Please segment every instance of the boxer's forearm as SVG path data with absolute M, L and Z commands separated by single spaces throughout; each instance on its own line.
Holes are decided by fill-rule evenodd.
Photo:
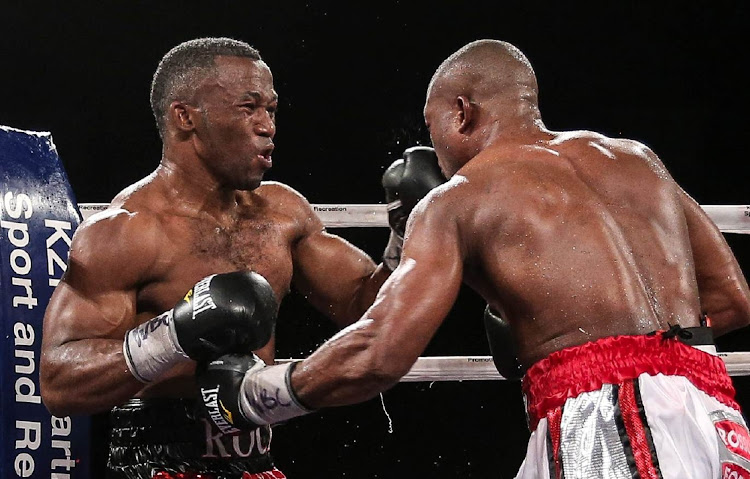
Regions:
M 426 256 L 416 260 L 412 257 L 406 257 L 381 288 L 377 297 L 363 318 L 339 332 L 294 369 L 290 378 L 290 386 L 301 404 L 313 409 L 357 403 L 371 398 L 393 386 L 408 372 L 430 341 L 455 301 L 461 282 L 461 268 L 456 266 L 457 254 L 446 246 L 438 256 L 430 248 L 423 248 Z M 415 242 L 416 251 L 421 243 Z M 452 242 L 454 248 L 460 242 Z M 449 267 L 439 263 L 446 261 Z
M 49 348 L 43 352 L 40 370 L 40 383 L 42 400 L 51 413 L 57 416 L 97 413 L 123 403 L 135 395 L 144 385 L 129 372 L 123 354 L 122 341 L 107 339 L 88 339 L 75 341 Z
M 395 385 L 409 369 L 414 361 L 404 357 L 390 355 L 385 358 L 381 346 L 386 342 L 378 337 L 378 332 L 372 326 L 374 320 L 363 320 L 349 327 L 296 366 L 291 376 L 291 386 L 301 403 L 312 409 L 353 404 L 368 400 Z

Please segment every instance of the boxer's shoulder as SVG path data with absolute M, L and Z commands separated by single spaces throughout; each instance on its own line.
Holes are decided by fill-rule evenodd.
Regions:
M 92 261 L 102 262 L 104 258 L 108 257 L 114 260 L 127 257 L 131 260 L 147 257 L 151 245 L 156 245 L 159 229 L 158 222 L 149 216 L 130 212 L 121 208 L 110 208 L 90 217 L 78 227 L 74 235 L 70 255 L 80 260 L 88 258 Z M 149 241 L 150 236 L 155 241 Z
M 158 247 L 163 229 L 163 222 L 158 214 L 147 208 L 140 208 L 128 201 L 113 201 L 107 209 L 98 212 L 90 216 L 79 225 L 74 234 L 70 252 L 71 256 L 77 260 L 85 263 L 94 262 L 101 264 L 109 264 L 113 262 L 122 262 L 121 258 L 127 258 L 128 264 L 134 265 L 142 260 L 150 258 Z
M 158 231 L 161 225 L 161 214 L 151 207 L 139 205 L 140 201 L 113 201 L 107 208 L 88 217 L 80 226 L 76 232 L 77 236 L 101 238 L 108 237 L 114 239 L 119 236 L 126 235 L 130 237 L 136 235 L 143 240 L 143 236 L 151 232 Z
M 263 181 L 259 187 L 251 193 L 266 201 L 267 201 L 270 207 L 284 206 L 279 202 L 287 202 L 294 206 L 303 206 L 309 204 L 306 198 L 299 192 L 287 184 L 275 181 Z
M 472 165 L 467 164 L 447 181 L 431 190 L 418 204 L 417 210 L 438 209 L 442 211 L 453 208 L 458 212 L 467 208 L 474 200 L 482 202 L 483 196 L 487 194 L 488 183 L 495 181 L 492 174 L 484 166 Z
M 573 156 L 577 157 L 582 155 L 581 150 L 586 150 L 593 147 L 611 158 L 623 156 L 633 156 L 641 158 L 654 156 L 653 152 L 648 146 L 641 142 L 633 139 L 618 137 L 611 137 L 600 133 L 587 130 L 576 130 L 574 131 L 562 132 L 555 135 L 555 139 L 548 143 L 554 149 L 564 153 L 572 150 Z
M 143 228 L 158 227 L 160 211 L 167 202 L 162 199 L 160 194 L 144 179 L 125 188 L 113 198 L 106 209 L 97 212 L 87 217 L 81 224 L 77 231 L 80 236 L 94 236 L 123 233 L 123 229 Z
M 263 181 L 261 186 L 251 193 L 258 197 L 268 210 L 269 214 L 276 216 L 283 216 L 292 221 L 304 227 L 312 223 L 318 228 L 320 221 L 312 206 L 306 197 L 296 190 L 288 185 L 274 181 Z
M 470 215 L 478 195 L 478 191 L 475 185 L 464 176 L 460 174 L 456 174 L 446 182 L 432 189 L 416 205 L 410 216 L 410 223 L 420 224 L 421 229 L 429 227 L 438 229 L 456 222 L 466 215 Z
M 420 201 L 416 209 L 423 210 L 427 208 L 441 208 L 439 209 L 449 208 L 466 199 L 476 194 L 476 185 L 465 176 L 461 174 L 456 174 L 444 183 L 433 188 Z

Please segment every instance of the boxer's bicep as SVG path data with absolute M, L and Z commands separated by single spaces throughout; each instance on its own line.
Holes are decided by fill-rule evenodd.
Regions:
M 396 355 L 404 374 L 422 352 L 449 313 L 458 295 L 462 282 L 464 256 L 456 222 L 449 214 L 435 208 L 433 212 L 419 212 L 411 217 L 405 240 L 401 263 L 383 286 L 367 316 L 373 318 L 379 325 L 380 333 L 389 349 L 387 356 Z
M 341 327 L 348 325 L 357 319 L 372 302 L 378 290 L 387 276 L 387 272 L 381 267 L 377 267 L 372 259 L 362 250 L 343 238 L 326 232 L 320 224 L 312 224 L 310 230 L 294 245 L 293 252 L 294 269 L 293 280 L 295 286 L 315 308 L 324 313 Z
M 326 314 L 341 327 L 345 326 L 358 319 L 361 315 L 372 303 L 378 290 L 388 276 L 390 271 L 376 264 L 364 251 L 340 237 L 321 232 L 305 240 L 297 250 L 295 263 L 294 284 L 316 308 Z
M 99 338 L 121 339 L 127 329 L 133 326 L 136 287 L 146 273 L 147 263 L 150 259 L 148 242 L 144 241 L 140 231 L 132 224 L 123 224 L 129 218 L 114 218 L 92 225 L 83 225 L 74 236 L 69 255 L 66 273 L 54 292 L 46 309 L 44 323 L 44 338 L 46 346 L 57 346 L 79 340 Z
M 82 225 L 74 235 L 66 273 L 54 292 L 45 312 L 40 370 L 40 383 L 42 398 L 48 409 L 55 415 L 88 414 L 110 408 L 135 394 L 143 385 L 131 375 L 125 364 L 122 345 L 125 332 L 135 324 L 135 294 L 137 285 L 144 280 L 152 260 L 151 233 L 136 222 L 124 224 L 118 221 Z

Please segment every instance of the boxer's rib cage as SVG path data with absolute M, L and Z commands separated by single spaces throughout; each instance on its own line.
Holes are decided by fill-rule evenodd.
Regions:
M 506 379 L 498 373 L 490 356 L 444 356 L 440 357 L 419 357 L 409 372 L 400 380 L 403 382 L 481 380 L 497 380 Z M 313 208 L 327 227 L 388 227 L 386 204 L 312 204 Z M 731 233 L 750 234 L 750 205 L 700 205 L 723 233 Z M 750 376 L 750 352 L 723 352 L 718 354 L 725 362 L 729 374 L 735 376 Z M 82 203 L 78 205 L 84 219 L 94 213 L 107 207 L 108 203 Z M 282 359 L 277 362 L 287 362 L 293 359 Z

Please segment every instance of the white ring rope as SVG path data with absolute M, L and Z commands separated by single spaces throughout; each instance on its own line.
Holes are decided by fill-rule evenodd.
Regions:
M 498 373 L 490 356 L 445 356 L 441 357 L 420 357 L 411 369 L 400 381 L 404 382 L 480 380 L 493 380 L 506 379 Z M 313 209 L 319 216 L 326 227 L 388 227 L 387 204 L 312 204 Z M 750 234 L 750 205 L 700 205 L 723 233 L 733 233 Z M 717 354 L 725 361 L 729 374 L 733 376 L 750 376 L 750 352 L 725 352 Z M 84 219 L 108 207 L 108 203 L 79 203 L 78 207 Z M 276 362 L 287 362 L 293 359 L 281 359 Z
M 491 356 L 430 356 L 418 358 L 408 373 L 402 378 L 400 382 L 428 382 L 474 380 L 506 380 L 496 369 Z M 750 376 L 750 352 L 720 352 L 716 354 L 724 360 L 729 374 L 733 376 Z M 277 359 L 276 362 L 281 363 L 296 361 L 293 359 Z
M 319 216 L 326 227 L 388 227 L 387 204 L 312 204 L 313 209 Z M 700 205 L 716 224 L 723 233 L 735 233 L 750 234 L 750 205 Z M 104 209 L 109 205 L 106 203 L 79 203 L 78 206 L 84 219 L 96 212 Z

